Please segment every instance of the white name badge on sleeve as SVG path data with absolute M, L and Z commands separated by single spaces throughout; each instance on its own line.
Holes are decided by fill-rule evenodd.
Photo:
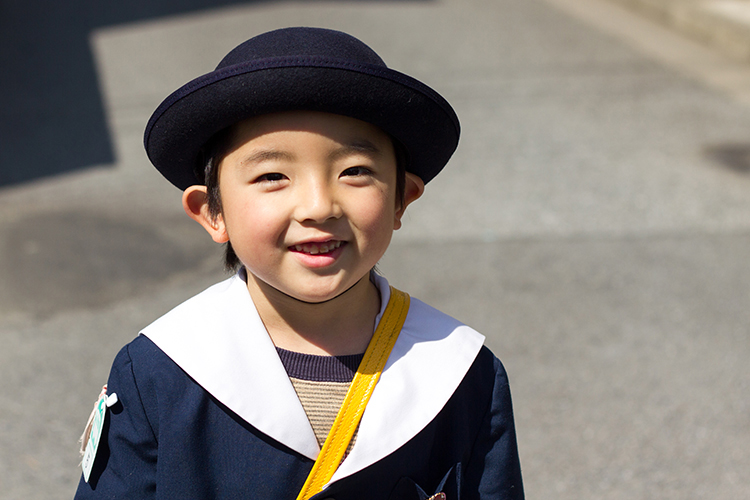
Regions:
M 89 418 L 85 429 L 81 439 L 82 447 L 81 451 L 83 455 L 82 462 L 82 468 L 84 480 L 88 482 L 100 442 L 101 436 L 107 413 L 107 409 L 117 402 L 117 394 L 107 395 L 107 385 L 103 386 L 99 397 Z

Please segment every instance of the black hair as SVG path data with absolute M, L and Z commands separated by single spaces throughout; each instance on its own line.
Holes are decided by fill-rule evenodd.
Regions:
M 233 138 L 234 127 L 230 126 L 220 131 L 210 138 L 200 151 L 198 163 L 196 167 L 196 178 L 202 179 L 207 188 L 208 214 L 215 221 L 222 213 L 221 196 L 219 186 L 219 165 L 227 153 Z M 405 192 L 406 170 L 408 162 L 408 153 L 401 143 L 389 135 L 393 145 L 396 162 L 397 173 L 396 184 L 396 195 L 401 207 L 405 202 Z M 236 272 L 242 265 L 229 240 L 225 245 L 224 258 L 224 269 L 229 272 Z

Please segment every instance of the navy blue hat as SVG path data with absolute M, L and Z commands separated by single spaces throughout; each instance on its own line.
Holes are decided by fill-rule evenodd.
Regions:
M 388 68 L 375 52 L 356 38 L 341 32 L 317 28 L 285 28 L 261 34 L 239 45 L 222 60 L 215 70 L 184 85 L 163 101 L 150 118 L 145 131 L 144 142 L 149 159 L 166 178 L 181 190 L 202 182 L 203 165 L 198 165 L 201 147 L 217 132 L 249 117 L 270 113 L 294 110 L 322 111 L 353 117 L 380 127 L 403 145 L 407 153 L 407 170 L 419 176 L 427 183 L 443 168 L 457 147 L 460 131 L 458 118 L 448 102 L 435 91 L 413 78 Z

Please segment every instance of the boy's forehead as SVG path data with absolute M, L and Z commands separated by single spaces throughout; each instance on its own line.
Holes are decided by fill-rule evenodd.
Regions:
M 392 139 L 388 134 L 378 127 L 370 123 L 343 115 L 322 112 L 301 110 L 267 114 L 251 117 L 236 123 L 231 127 L 230 138 L 231 148 L 234 149 L 255 139 L 266 136 L 279 136 L 286 132 L 300 132 L 321 135 L 341 144 L 370 153 L 379 153 L 384 149 L 392 149 Z

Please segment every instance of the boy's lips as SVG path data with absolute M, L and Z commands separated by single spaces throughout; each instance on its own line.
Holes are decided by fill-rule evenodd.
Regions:
M 293 245 L 289 247 L 290 250 L 310 255 L 314 255 L 327 254 L 339 248 L 347 242 L 339 240 L 328 240 L 323 242 L 306 242 Z
M 327 241 L 314 242 L 310 241 L 292 245 L 288 248 L 296 257 L 298 261 L 306 267 L 311 268 L 326 268 L 336 263 L 344 250 L 348 242 L 340 240 L 325 240 Z

